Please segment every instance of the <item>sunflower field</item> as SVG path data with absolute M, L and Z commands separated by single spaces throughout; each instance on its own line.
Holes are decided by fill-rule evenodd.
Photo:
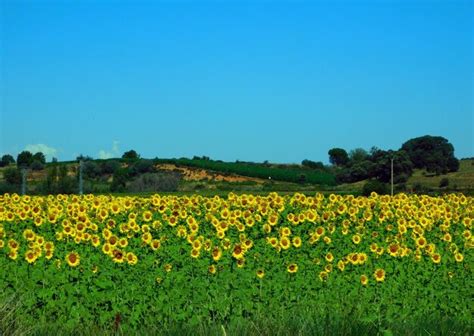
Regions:
M 233 326 L 255 327 L 255 334 L 287 334 L 294 330 L 305 330 L 309 334 L 408 333 L 419 328 L 437 333 L 459 331 L 463 334 L 472 333 L 474 281 L 472 274 L 474 238 L 471 233 L 474 217 L 474 198 L 457 193 L 438 197 L 399 194 L 392 197 L 373 194 L 367 197 L 316 194 L 310 197 L 299 193 L 284 196 L 273 193 L 263 196 L 230 194 L 226 197 L 154 195 L 150 197 L 131 197 L 62 195 L 42 197 L 7 194 L 0 197 L 0 300 L 15 297 L 19 304 L 14 323 L 46 330 L 61 330 L 65 333 L 88 327 L 105 331 L 143 334 L 145 329 L 153 334 L 184 328 L 219 326 L 224 333 Z

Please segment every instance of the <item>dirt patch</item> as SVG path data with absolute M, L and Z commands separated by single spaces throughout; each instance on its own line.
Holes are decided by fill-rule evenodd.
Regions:
M 213 181 L 236 182 L 249 182 L 264 183 L 265 181 L 261 179 L 249 177 L 242 176 L 233 174 L 222 174 L 217 172 L 213 172 L 206 170 L 198 168 L 190 167 L 178 167 L 173 164 L 160 164 L 156 165 L 156 169 L 164 170 L 177 171 L 181 173 L 184 180 L 189 181 Z

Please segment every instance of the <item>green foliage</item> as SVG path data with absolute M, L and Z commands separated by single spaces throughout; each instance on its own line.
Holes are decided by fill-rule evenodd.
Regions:
M 321 162 L 317 162 L 305 159 L 306 160 L 303 160 L 301 164 L 306 167 L 310 168 L 311 169 L 325 170 L 326 169 L 323 163 Z
M 31 152 L 27 151 L 22 151 L 17 157 L 17 163 L 18 167 L 29 167 L 33 160 L 33 155 Z
M 444 179 L 443 177 L 440 181 L 439 186 L 440 188 L 444 188 L 448 186 L 449 186 L 449 180 L 446 176 Z
M 365 149 L 361 148 L 357 148 L 352 150 L 349 152 L 349 158 L 350 164 L 353 164 L 367 160 L 369 160 L 369 154 Z
M 366 182 L 364 186 L 363 187 L 362 194 L 365 196 L 369 196 L 372 192 L 376 192 L 377 194 L 382 195 L 389 194 L 390 192 L 390 187 L 385 183 L 381 182 L 377 180 L 371 180 L 367 182 Z
M 83 164 L 83 175 L 85 178 L 94 179 L 101 176 L 101 170 L 99 164 L 93 161 L 84 161 Z
M 7 168 L 3 171 L 3 175 L 6 182 L 12 185 L 20 185 L 21 183 L 21 179 L 22 179 L 20 170 L 16 168 Z
M 112 183 L 110 188 L 111 192 L 122 192 L 126 190 L 126 182 L 128 181 L 129 177 L 128 170 L 123 168 L 119 168 L 114 172 L 113 177 Z
M 42 164 L 44 164 L 46 163 L 46 159 L 44 154 L 42 152 L 38 152 L 34 154 L 32 158 L 32 162 L 37 161 Z
M 448 140 L 439 136 L 431 136 L 428 135 L 411 139 L 404 143 L 401 148 L 403 150 L 407 153 L 415 168 L 425 169 L 428 171 L 440 174 L 459 170 L 459 161 L 454 156 L 454 148 L 452 144 L 448 142 Z
M 126 151 L 122 156 L 123 159 L 134 160 L 136 160 L 140 158 L 139 154 L 134 150 L 128 150 L 130 151 Z
M 169 172 L 162 172 L 158 173 L 146 173 L 141 175 L 130 183 L 127 187 L 127 191 L 134 192 L 170 192 L 177 191 L 181 177 L 179 173 Z
M 329 160 L 333 165 L 340 166 L 344 166 L 349 162 L 349 158 L 347 153 L 344 149 L 340 148 L 333 148 L 328 151 L 329 159 Z
M 129 167 L 129 174 L 132 176 L 136 176 L 142 174 L 155 172 L 154 162 L 152 160 L 144 159 L 139 159 L 133 163 L 134 164 Z
M 114 174 L 116 170 L 120 168 L 120 162 L 117 160 L 107 160 L 105 161 L 100 163 L 100 173 L 101 175 L 105 175 Z
M 387 183 L 391 181 L 391 158 L 393 160 L 394 183 L 402 183 L 406 182 L 412 173 L 412 164 L 406 152 L 402 151 L 391 151 L 375 150 L 371 156 L 371 160 L 374 164 L 373 170 L 371 176 L 378 179 L 379 181 Z
M 77 192 L 78 185 L 76 180 L 73 176 L 68 176 L 68 169 L 66 165 L 60 165 L 56 163 L 52 163 L 47 170 L 47 175 L 46 179 L 40 186 L 38 191 L 45 194 L 71 194 Z
M 44 163 L 41 162 L 35 159 L 34 159 L 31 164 L 30 167 L 32 170 L 39 171 L 44 169 Z
M 15 163 L 15 161 L 12 155 L 6 154 L 4 155 L 3 155 L 0 161 L 0 167 L 4 167 L 9 165 Z

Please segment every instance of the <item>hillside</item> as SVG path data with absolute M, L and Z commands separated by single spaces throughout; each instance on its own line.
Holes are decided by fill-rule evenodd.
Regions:
M 412 188 L 419 184 L 425 187 L 437 190 L 442 179 L 447 178 L 449 182 L 448 188 L 456 190 L 474 190 L 474 159 L 464 159 L 460 161 L 460 166 L 459 171 L 435 176 L 426 172 L 425 170 L 415 170 L 413 174 L 407 182 L 407 186 Z
M 244 163 L 231 163 L 203 160 L 175 159 L 154 159 L 151 169 L 138 173 L 128 179 L 122 191 L 131 192 L 152 192 L 155 187 L 162 191 L 184 192 L 225 193 L 230 191 L 255 192 L 285 191 L 290 192 L 298 191 L 311 193 L 315 191 L 360 194 L 367 180 L 336 185 L 335 183 L 325 184 L 311 183 L 311 178 L 308 180 L 307 176 L 315 178 L 334 178 L 331 173 L 312 170 L 300 165 L 287 165 Z M 431 193 L 459 191 L 471 194 L 474 190 L 474 159 L 465 159 L 460 161 L 459 171 L 436 176 L 423 170 L 416 170 L 406 183 L 403 190 L 410 192 L 426 192 Z M 93 177 L 84 176 L 84 191 L 96 193 L 110 193 L 114 174 L 98 170 Z M 42 184 L 46 181 L 51 164 L 47 163 L 45 169 L 36 171 L 30 170 L 27 177 L 28 191 L 32 193 L 40 192 Z M 73 189 L 77 189 L 77 180 L 78 162 L 60 162 L 57 167 L 65 166 Z M 102 168 L 110 162 L 116 162 L 122 169 L 133 168 L 133 164 L 124 160 L 92 160 L 93 165 Z M 248 175 L 257 175 L 266 172 L 271 174 L 273 178 L 263 178 L 238 174 L 232 171 L 240 171 Z M 296 174 L 305 175 L 304 179 L 299 182 L 290 182 Z M 5 182 L 3 171 L 8 168 L 2 167 L 0 171 L 0 184 Z M 448 186 L 441 188 L 439 183 L 444 179 L 448 179 Z M 149 181 L 157 185 L 147 186 Z M 401 186 L 396 186 L 396 191 L 401 190 Z M 144 180 L 142 176 L 146 176 L 149 180 Z

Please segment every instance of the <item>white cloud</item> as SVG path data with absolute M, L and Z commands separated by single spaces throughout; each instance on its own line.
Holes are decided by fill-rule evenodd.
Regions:
M 107 159 L 112 158 L 119 157 L 120 154 L 119 149 L 119 141 L 113 141 L 112 148 L 110 151 L 102 150 L 99 151 L 98 156 L 99 159 Z
M 38 152 L 42 152 L 45 156 L 47 161 L 49 161 L 54 157 L 56 157 L 58 151 L 54 148 L 48 146 L 44 144 L 30 144 L 25 147 L 25 150 L 29 151 L 33 154 L 37 153 Z

